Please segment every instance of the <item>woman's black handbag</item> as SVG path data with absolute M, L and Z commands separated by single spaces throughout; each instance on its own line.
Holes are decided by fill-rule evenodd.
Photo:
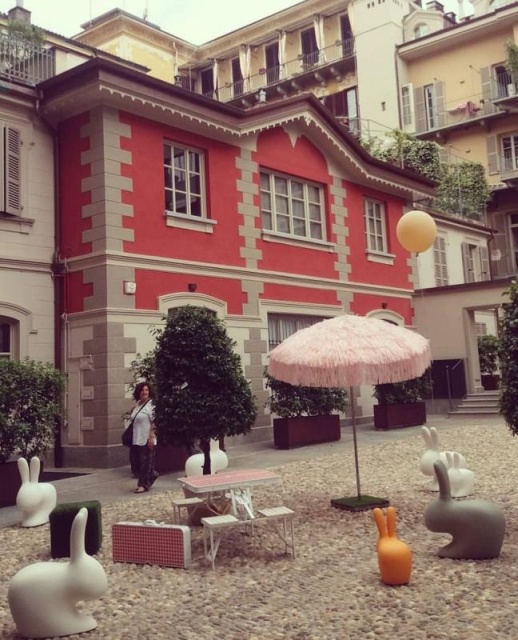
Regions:
M 133 442 L 133 420 L 131 420 L 128 426 L 124 431 L 122 435 L 122 442 L 123 446 L 130 447 L 132 446 Z

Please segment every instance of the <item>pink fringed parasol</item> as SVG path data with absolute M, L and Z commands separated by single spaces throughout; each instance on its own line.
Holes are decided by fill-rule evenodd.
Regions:
M 415 332 L 379 319 L 350 315 L 344 315 L 317 323 L 292 335 L 270 352 L 268 373 L 276 379 L 295 385 L 319 387 L 351 387 L 363 384 L 378 384 L 400 382 L 421 376 L 430 364 L 431 356 L 429 341 Z M 358 496 L 360 499 L 360 487 L 355 418 L 354 395 L 351 391 L 350 396 Z

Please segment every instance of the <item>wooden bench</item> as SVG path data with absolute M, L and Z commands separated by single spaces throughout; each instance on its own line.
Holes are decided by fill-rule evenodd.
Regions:
M 181 524 L 181 513 L 182 509 L 186 509 L 187 516 L 189 516 L 189 507 L 196 507 L 205 503 L 202 499 L 195 497 L 190 497 L 186 498 L 176 498 L 172 500 L 173 512 L 173 524 Z
M 211 561 L 213 571 L 215 568 L 215 560 L 220 544 L 223 531 L 236 526 L 246 526 L 248 521 L 240 520 L 233 515 L 229 514 L 217 516 L 204 517 L 200 520 L 203 526 L 203 532 L 204 554 L 207 560 Z M 209 533 L 210 545 L 210 552 L 207 548 L 207 532 Z
M 270 522 L 274 522 L 274 530 L 285 543 L 286 554 L 290 548 L 293 559 L 295 556 L 294 520 L 295 512 L 287 507 L 283 506 L 275 507 L 260 509 L 257 512 L 260 517 L 255 519 L 253 523 Z M 282 529 L 276 526 L 275 527 L 276 521 L 282 521 Z

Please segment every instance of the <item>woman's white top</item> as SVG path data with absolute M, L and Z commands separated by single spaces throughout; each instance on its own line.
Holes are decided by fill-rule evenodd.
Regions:
M 133 444 L 141 446 L 146 445 L 148 439 L 150 434 L 151 426 L 154 421 L 154 404 L 150 399 L 143 408 L 141 404 L 136 405 L 131 414 L 131 419 L 135 418 L 133 425 Z

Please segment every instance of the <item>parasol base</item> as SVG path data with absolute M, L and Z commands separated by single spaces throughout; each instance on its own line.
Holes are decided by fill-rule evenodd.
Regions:
M 383 508 L 390 505 L 389 499 L 374 497 L 366 495 L 359 495 L 361 496 L 346 497 L 331 500 L 331 505 L 337 508 L 353 512 L 364 511 L 376 508 Z

